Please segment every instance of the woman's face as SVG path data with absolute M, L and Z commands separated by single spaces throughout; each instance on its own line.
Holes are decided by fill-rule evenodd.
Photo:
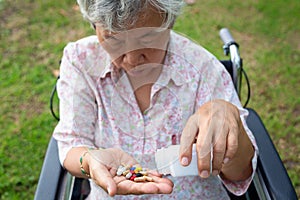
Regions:
M 126 73 L 132 76 L 137 76 L 143 74 L 147 74 L 154 67 L 159 66 L 163 63 L 166 52 L 167 47 L 169 40 L 170 30 L 166 29 L 160 28 L 163 22 L 163 19 L 159 13 L 151 9 L 147 9 L 149 10 L 140 17 L 133 27 L 130 28 L 126 31 L 118 33 L 112 33 L 101 28 L 101 26 L 96 26 L 96 33 L 99 41 L 102 46 L 109 54 L 112 59 L 113 64 L 119 69 L 125 69 Z

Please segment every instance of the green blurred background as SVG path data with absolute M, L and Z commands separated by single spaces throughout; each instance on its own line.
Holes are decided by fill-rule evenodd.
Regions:
M 0 97 L 0 199 L 33 199 L 48 142 L 56 122 L 49 112 L 49 98 L 55 79 L 63 48 L 68 42 L 94 33 L 88 23 L 83 21 L 75 1 L 43 0 L 1 0 L 0 5 Z M 261 116 L 286 167 L 299 197 L 300 191 L 300 97 L 300 11 L 300 0 L 256 0 L 236 1 L 216 0 L 202 1 L 198 0 L 195 5 L 187 6 L 177 21 L 174 29 L 190 37 L 212 52 L 220 59 L 225 59 L 218 33 L 220 28 L 228 27 L 239 44 L 241 56 L 244 60 L 244 66 L 251 81 L 252 97 L 248 107 L 254 108 Z

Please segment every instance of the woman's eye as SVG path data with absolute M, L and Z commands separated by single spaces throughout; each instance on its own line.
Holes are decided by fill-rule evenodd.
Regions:
M 153 39 L 144 39 L 140 40 L 142 44 L 148 45 L 154 42 Z
M 153 44 L 159 40 L 159 34 L 151 33 L 152 34 L 148 34 L 140 39 L 141 43 L 146 45 L 150 45 Z

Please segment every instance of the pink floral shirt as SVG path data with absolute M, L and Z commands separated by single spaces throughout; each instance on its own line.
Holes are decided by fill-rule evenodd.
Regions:
M 229 75 L 226 70 L 215 57 L 203 48 L 184 37 L 172 32 L 163 68 L 159 78 L 152 86 L 149 107 L 145 112 L 141 113 L 126 73 L 117 70 L 112 64 L 108 55 L 99 44 L 96 36 L 91 36 L 69 44 L 65 47 L 60 70 L 60 78 L 57 86 L 60 103 L 60 120 L 54 132 L 54 137 L 58 142 L 60 161 L 64 162 L 67 152 L 73 147 L 83 146 L 107 148 L 111 147 L 120 148 L 127 152 L 137 159 L 143 167 L 155 168 L 154 155 L 157 149 L 174 144 L 179 144 L 181 134 L 187 120 L 202 104 L 213 99 L 223 99 L 229 101 L 238 106 L 244 126 L 256 150 L 252 163 L 255 170 L 257 149 L 253 135 L 245 123 L 245 119 L 248 114 L 246 110 L 242 108 Z M 114 199 L 229 199 L 225 190 L 223 184 L 232 192 L 239 195 L 246 191 L 254 175 L 244 182 L 232 182 L 213 176 L 205 179 L 195 176 L 177 178 L 169 177 L 174 183 L 173 193 L 166 195 L 115 196 Z M 91 188 L 90 199 L 110 199 L 105 191 L 91 181 Z

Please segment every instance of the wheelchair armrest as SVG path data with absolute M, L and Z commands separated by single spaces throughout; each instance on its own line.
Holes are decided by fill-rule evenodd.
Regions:
M 234 78 L 233 75 L 233 68 L 231 60 L 220 60 L 220 61 L 226 69 L 227 71 L 230 75 L 233 81 Z
M 47 200 L 62 199 L 62 198 L 65 194 L 64 188 L 66 187 L 67 174 L 66 170 L 63 169 L 59 161 L 58 152 L 57 142 L 52 136 L 47 149 L 47 150 L 42 168 L 36 191 L 35 194 L 35 200 Z
M 259 116 L 253 109 L 248 108 L 249 114 L 247 121 L 248 126 L 254 135 L 259 149 L 258 164 L 258 174 L 262 176 L 260 177 L 263 181 L 263 188 L 267 191 L 264 191 L 267 199 L 297 199 L 297 195 L 285 168 L 273 143 L 270 137 Z

